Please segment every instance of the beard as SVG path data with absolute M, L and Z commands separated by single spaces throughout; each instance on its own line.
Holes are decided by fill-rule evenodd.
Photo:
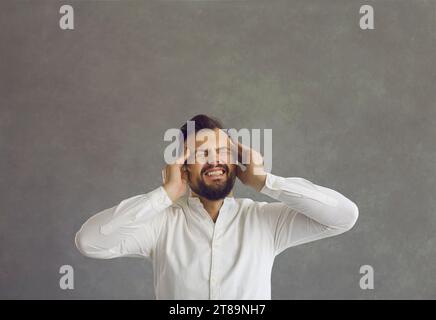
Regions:
M 236 178 L 236 170 L 231 171 L 227 165 L 218 165 L 214 167 L 220 167 L 225 169 L 226 178 L 224 182 L 219 184 L 212 183 L 211 185 L 207 185 L 203 177 L 203 172 L 212 167 L 206 167 L 202 169 L 202 173 L 198 179 L 196 184 L 191 183 L 190 187 L 196 194 L 209 200 L 217 200 L 224 199 L 230 193 L 234 186 Z

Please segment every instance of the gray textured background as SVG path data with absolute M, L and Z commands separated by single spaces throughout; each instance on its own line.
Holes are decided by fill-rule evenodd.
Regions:
M 361 217 L 353 230 L 341 236 L 288 249 L 276 258 L 272 279 L 273 299 L 342 299 L 436 298 L 436 105 L 436 43 L 436 1 L 219 1 L 69 1 L 75 8 L 75 31 L 61 31 L 58 26 L 60 1 L 2 1 L 0 5 L 0 153 L 0 298 L 74 299 L 79 298 L 154 299 L 151 263 L 146 260 L 127 258 L 104 261 L 85 258 L 74 247 L 74 234 L 88 217 L 131 196 L 149 191 L 160 184 L 164 147 L 163 134 L 169 127 L 177 127 L 197 113 L 209 113 L 221 118 L 227 127 L 273 128 L 273 173 L 284 176 L 298 176 L 340 191 L 358 204 Z M 358 26 L 360 4 L 374 4 L 376 30 L 363 32 Z M 75 268 L 75 291 L 59 290 L 59 267 L 66 263 Z M 359 266 L 369 264 L 375 268 L 375 289 L 364 291 L 359 288 Z M 239 184 L 235 195 L 265 200 Z

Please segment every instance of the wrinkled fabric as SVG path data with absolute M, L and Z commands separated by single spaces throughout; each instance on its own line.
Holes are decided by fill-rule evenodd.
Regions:
M 154 286 L 156 299 L 271 299 L 271 273 L 275 257 L 287 248 L 309 242 L 340 234 L 352 228 L 359 216 L 356 204 L 337 191 L 317 185 L 303 178 L 284 178 L 268 173 L 265 185 L 260 192 L 277 201 L 269 202 L 259 202 L 244 198 L 225 197 L 215 224 L 197 197 L 184 196 L 173 203 L 162 186 L 145 194 L 135 196 L 122 201 L 118 205 L 100 212 L 88 219 L 77 233 L 75 240 L 78 250 L 86 256 L 101 259 L 109 259 L 119 257 L 140 257 L 152 260 L 154 275 Z

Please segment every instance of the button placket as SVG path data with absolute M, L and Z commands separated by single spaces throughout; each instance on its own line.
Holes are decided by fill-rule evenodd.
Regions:
M 210 298 L 213 299 L 217 299 L 219 290 L 218 289 L 218 275 L 216 274 L 218 259 L 217 257 L 218 253 L 217 247 L 218 247 L 218 227 L 215 223 L 215 225 L 213 231 L 211 246 L 211 262 L 210 283 Z
M 212 237 L 211 248 L 211 258 L 210 289 L 210 293 L 211 299 L 219 299 L 220 295 L 220 291 L 219 276 L 220 275 L 216 273 L 220 271 L 220 262 L 219 258 L 220 250 L 221 225 L 225 224 L 227 217 L 230 203 L 228 198 L 226 198 L 220 210 L 219 215 L 214 225 Z

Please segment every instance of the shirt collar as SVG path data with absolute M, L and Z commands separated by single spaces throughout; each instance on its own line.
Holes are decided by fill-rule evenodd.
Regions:
M 198 197 L 188 196 L 187 195 L 186 200 L 187 205 L 194 213 L 199 214 L 204 218 L 206 218 L 210 219 L 210 217 L 207 211 L 205 210 L 203 205 Z M 225 197 L 224 200 L 219 212 L 219 219 L 224 219 L 228 214 L 236 205 L 236 201 L 234 197 Z

